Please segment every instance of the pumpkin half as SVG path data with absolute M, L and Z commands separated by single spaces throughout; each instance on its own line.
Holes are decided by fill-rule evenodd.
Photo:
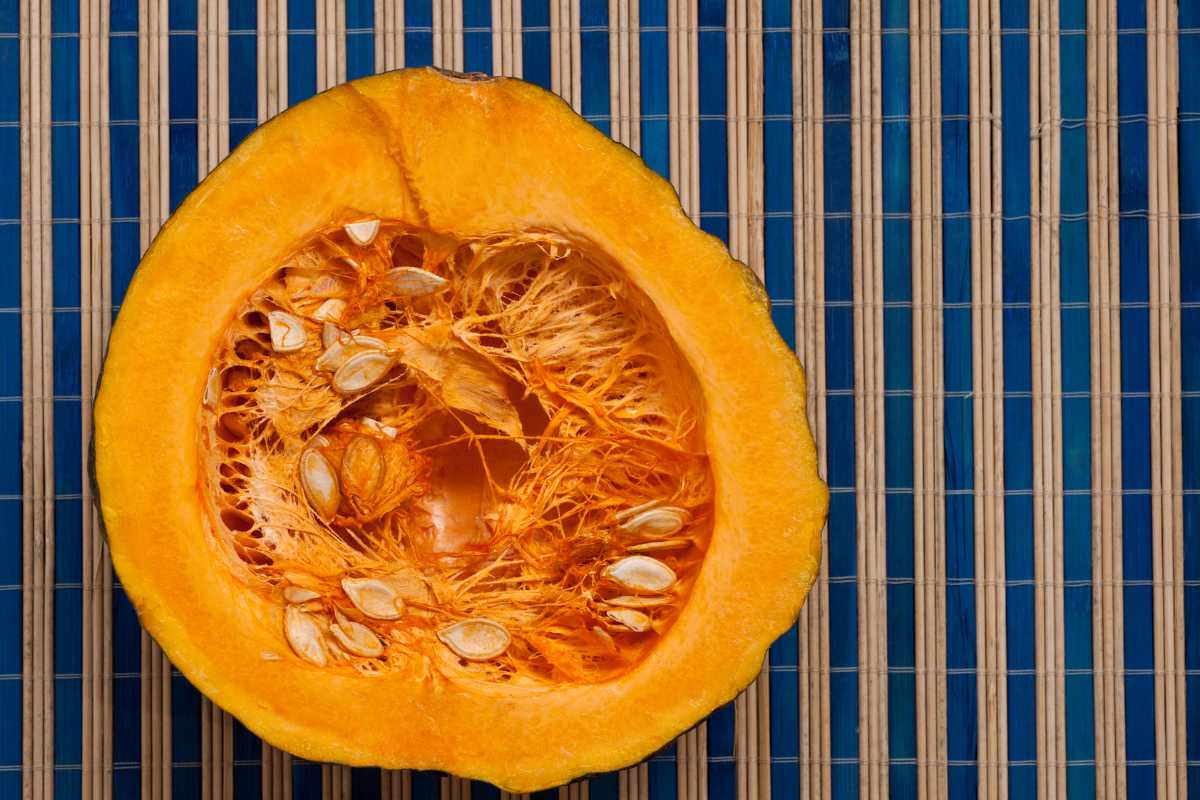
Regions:
M 803 370 L 773 328 L 761 284 L 686 217 L 669 185 L 549 94 L 521 81 L 408 70 L 354 81 L 298 105 L 254 133 L 192 193 L 164 227 L 138 268 L 114 328 L 95 411 L 95 474 L 114 565 L 146 628 L 193 684 L 267 741 L 306 758 L 396 768 L 439 769 L 524 792 L 637 762 L 732 697 L 756 676 L 768 645 L 792 623 L 817 572 L 827 500 L 806 421 Z

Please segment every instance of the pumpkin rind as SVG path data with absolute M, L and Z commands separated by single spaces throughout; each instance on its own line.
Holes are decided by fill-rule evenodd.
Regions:
M 165 225 L 134 276 L 113 331 L 95 411 L 95 476 L 115 567 L 147 630 L 194 685 L 270 743 L 307 758 L 352 764 L 443 770 L 521 792 L 561 784 L 578 775 L 620 768 L 643 758 L 733 696 L 757 675 L 767 646 L 793 622 L 818 570 L 821 530 L 829 501 L 806 422 L 804 373 L 772 325 L 761 284 L 719 242 L 690 223 L 671 188 L 629 151 L 600 134 L 556 97 L 524 82 L 506 79 L 466 80 L 425 69 L 389 73 L 343 85 L 300 104 L 256 131 L 194 191 Z M 210 372 L 210 356 L 235 307 L 303 236 L 333 220 L 351 222 L 369 216 L 396 219 L 463 236 L 535 228 L 565 231 L 610 256 L 655 304 L 699 381 L 705 400 L 705 433 L 716 489 L 712 541 L 690 597 L 670 631 L 637 668 L 609 683 L 534 689 L 479 684 L 448 692 L 398 675 L 374 679 L 330 673 L 296 659 L 263 660 L 261 652 L 279 650 L 282 609 L 247 591 L 225 570 L 203 520 L 197 448 L 198 414 Z M 172 336 L 163 336 L 163 314 L 170 315 Z

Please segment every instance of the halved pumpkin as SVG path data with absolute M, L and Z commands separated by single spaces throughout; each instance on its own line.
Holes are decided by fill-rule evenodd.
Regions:
M 298 105 L 250 136 L 181 206 L 160 233 L 135 275 L 113 332 L 95 412 L 95 473 L 115 567 L 146 628 L 195 686 L 269 742 L 304 757 L 360 765 L 439 769 L 525 792 L 638 761 L 729 699 L 755 677 L 768 645 L 792 623 L 816 574 L 827 501 L 806 422 L 803 370 L 772 327 L 763 290 L 751 273 L 687 219 L 669 185 L 546 92 L 523 82 L 408 70 L 355 81 Z

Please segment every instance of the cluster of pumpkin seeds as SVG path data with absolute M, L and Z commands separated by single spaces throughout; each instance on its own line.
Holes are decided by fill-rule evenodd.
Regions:
M 393 574 L 342 577 L 331 594 L 327 580 L 306 582 L 303 574 L 282 585 L 283 633 L 295 655 L 319 667 L 344 658 L 379 659 L 388 650 L 390 625 L 411 612 L 426 616 L 438 609 L 436 594 L 418 569 L 409 566 Z M 678 575 L 660 556 L 682 552 L 697 545 L 695 539 L 684 532 L 692 520 L 687 510 L 657 498 L 613 513 L 610 523 L 624 543 L 624 555 L 595 565 L 594 601 L 597 617 L 590 632 L 615 651 L 614 632 L 635 636 L 656 633 L 656 611 L 678 605 Z M 368 519 L 378 512 L 379 495 L 389 477 L 389 452 L 400 431 L 372 417 L 360 416 L 346 429 L 312 435 L 294 463 L 298 482 L 310 511 L 322 525 L 334 528 L 340 521 Z M 436 374 L 440 367 L 430 354 L 444 345 L 427 329 L 406 331 L 410 348 L 397 347 L 382 331 L 347 330 L 342 323 L 349 304 L 335 295 L 324 300 L 309 318 L 320 325 L 320 351 L 312 362 L 313 381 L 327 381 L 329 388 L 348 403 L 387 382 L 398 366 Z M 513 643 L 513 633 L 501 622 L 481 615 L 457 619 L 434 629 L 437 642 L 466 662 L 486 662 L 501 658 Z M 486 370 L 466 371 L 472 383 L 457 406 L 507 434 L 520 435 L 520 423 Z M 382 280 L 395 297 L 409 300 L 431 296 L 450 287 L 449 279 L 421 267 L 401 266 L 388 270 Z M 284 309 L 267 313 L 271 350 L 280 357 L 310 349 L 310 322 Z M 345 235 L 358 247 L 370 247 L 380 230 L 380 220 L 367 219 L 344 225 Z M 215 367 L 204 390 L 204 406 L 215 410 L 223 389 Z M 333 275 L 318 280 L 331 282 L 325 289 L 343 290 Z M 263 653 L 265 659 L 279 658 L 275 653 Z

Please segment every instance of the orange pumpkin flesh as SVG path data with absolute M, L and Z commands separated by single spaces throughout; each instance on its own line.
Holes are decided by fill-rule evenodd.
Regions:
M 691 225 L 667 184 L 545 92 L 511 79 L 472 81 L 430 70 L 409 70 L 356 81 L 302 103 L 255 133 L 188 198 L 162 231 L 135 276 L 113 334 L 96 409 L 96 476 L 115 566 L 147 629 L 196 686 L 268 741 L 310 759 L 448 771 L 524 792 L 635 762 L 730 698 L 754 677 L 769 643 L 792 622 L 817 571 L 827 497 L 805 422 L 803 372 L 772 328 L 760 285 L 714 240 Z

